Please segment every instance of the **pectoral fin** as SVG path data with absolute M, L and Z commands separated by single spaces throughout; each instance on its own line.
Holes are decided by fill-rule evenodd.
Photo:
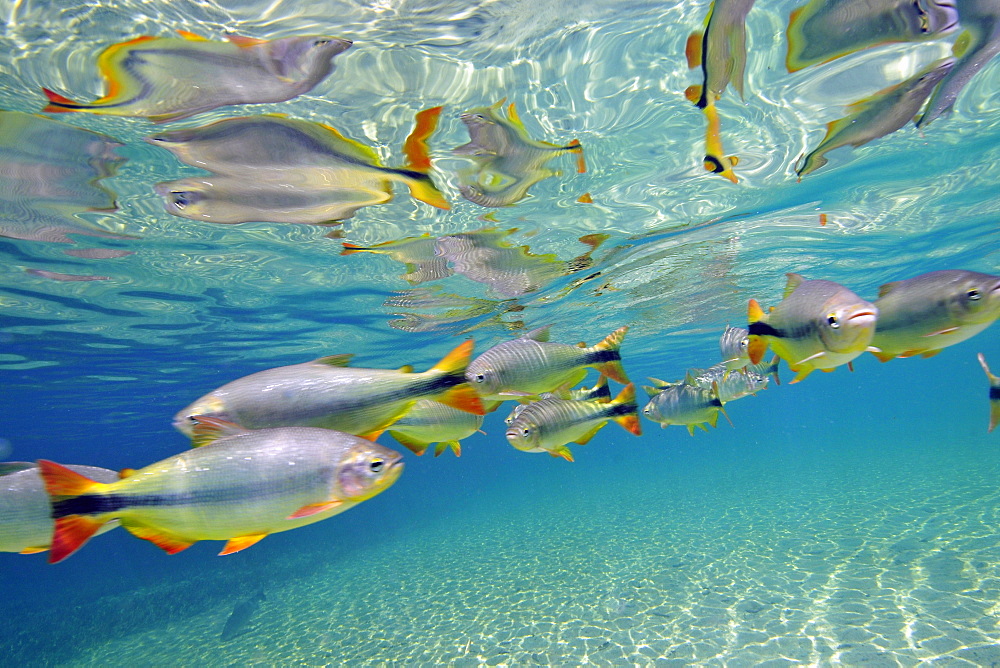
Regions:
M 310 504 L 304 506 L 288 517 L 287 519 L 297 519 L 307 517 L 333 509 L 343 504 L 343 501 L 338 499 L 329 502 Z
M 269 534 L 253 534 L 244 536 L 232 538 L 226 544 L 224 548 L 218 555 L 221 556 L 231 554 L 242 550 L 255 544 Z

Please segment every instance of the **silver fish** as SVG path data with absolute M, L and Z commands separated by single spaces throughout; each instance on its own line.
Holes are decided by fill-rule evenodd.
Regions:
M 986 375 L 990 385 L 988 396 L 990 408 L 990 417 L 988 429 L 988 433 L 993 431 L 998 423 L 1000 423 L 1000 377 L 992 374 L 982 353 L 978 353 L 978 359 Z
M 698 426 L 707 431 L 705 423 L 716 426 L 720 412 L 729 420 L 720 398 L 717 383 L 709 390 L 685 382 L 677 383 L 665 383 L 653 380 L 658 385 L 645 388 L 652 396 L 642 412 L 647 418 L 660 423 L 662 428 L 675 424 L 686 426 L 690 434 L 694 435 L 694 428 Z
M 259 608 L 261 603 L 266 601 L 266 597 L 262 589 L 252 596 L 236 604 L 233 610 L 228 618 L 220 635 L 221 641 L 228 641 L 245 633 L 249 630 L 248 625 Z
M 726 371 L 737 371 L 751 364 L 748 351 L 749 343 L 749 333 L 747 329 L 740 327 L 733 327 L 727 324 L 726 328 L 721 336 L 719 342 L 720 352 Z

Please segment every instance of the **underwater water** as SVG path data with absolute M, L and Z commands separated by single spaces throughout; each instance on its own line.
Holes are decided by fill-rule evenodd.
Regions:
M 759 0 L 748 14 L 745 95 L 730 88 L 717 103 L 725 154 L 738 156 L 737 184 L 704 170 L 706 117 L 684 95 L 701 77 L 685 60 L 685 40 L 704 25 L 710 3 L 522 1 L 440 2 L 50 2 L 0 0 L 0 110 L 36 114 L 46 105 L 42 87 L 87 102 L 104 93 L 96 57 L 111 44 L 187 30 L 215 40 L 227 33 L 266 39 L 331 34 L 354 41 L 329 77 L 288 102 L 223 107 L 160 126 L 142 118 L 82 113 L 49 114 L 53 121 L 106 136 L 65 133 L 66 160 L 23 158 L 52 128 L 30 137 L 12 120 L 0 126 L 4 184 L 0 208 L 0 449 L 4 459 L 139 468 L 188 449 L 190 442 L 170 425 L 175 413 L 212 389 L 251 372 L 351 352 L 356 366 L 427 369 L 468 336 L 479 352 L 536 327 L 551 325 L 553 340 L 592 345 L 623 324 L 630 328 L 621 349 L 624 367 L 636 385 L 719 362 L 718 338 L 726 324 L 745 326 L 750 297 L 767 307 L 781 301 L 787 271 L 835 281 L 872 300 L 883 283 L 946 268 L 1000 274 L 1000 61 L 987 62 L 958 96 L 954 111 L 919 130 L 911 124 L 863 146 L 831 151 L 829 164 L 798 179 L 796 166 L 848 107 L 950 55 L 958 31 L 924 40 L 885 44 L 791 73 L 785 68 L 786 27 L 797 2 Z M 575 462 L 514 450 L 504 437 L 507 406 L 486 416 L 482 431 L 462 441 L 461 455 L 415 456 L 386 433 L 378 442 L 404 454 L 405 472 L 391 488 L 337 517 L 270 537 L 242 552 L 217 558 L 222 543 L 207 540 L 171 556 L 119 529 L 95 538 L 67 561 L 49 565 L 45 555 L 0 554 L 1 665 L 876 665 L 1000 665 L 1000 432 L 988 434 L 989 388 L 975 354 L 1000 367 L 1000 331 L 995 326 L 932 357 L 880 362 L 867 353 L 845 368 L 782 384 L 725 406 L 731 420 L 693 435 L 643 419 L 639 439 L 611 423 L 574 452 Z M 385 166 L 399 167 L 418 111 L 444 106 L 428 143 L 432 178 L 452 208 L 433 208 L 395 182 L 392 200 L 365 206 L 338 225 L 255 222 L 226 225 L 168 214 L 154 184 L 206 174 L 142 138 L 237 116 L 271 113 L 322 123 L 373 149 Z M 515 105 L 529 137 L 563 146 L 579 139 L 587 171 L 579 173 L 573 153 L 553 157 L 526 197 L 501 208 L 481 207 L 460 194 L 470 157 L 453 152 L 471 139 L 459 115 L 504 100 Z M 241 635 L 219 638 L 232 612 L 260 592 Z M 431 251 L 407 242 L 422 235 L 438 240 Z

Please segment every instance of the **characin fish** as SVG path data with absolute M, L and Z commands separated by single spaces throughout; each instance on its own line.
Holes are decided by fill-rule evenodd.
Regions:
M 107 522 L 117 519 L 131 534 L 151 542 L 172 555 L 200 540 L 224 540 L 228 542 L 220 554 L 229 554 L 251 546 L 269 534 L 292 529 L 326 519 L 380 493 L 394 483 L 404 468 L 399 453 L 356 436 L 325 429 L 294 427 L 246 431 L 223 421 L 204 419 L 197 422 L 196 441 L 212 447 L 199 447 L 132 472 L 117 482 L 102 484 L 50 461 L 40 460 L 41 475 L 52 501 L 52 514 L 55 524 L 49 561 L 53 564 L 70 556 Z
M 794 72 L 814 64 L 827 62 L 860 50 L 889 43 L 923 41 L 940 37 L 955 29 L 958 21 L 958 14 L 952 2 L 935 0 L 813 0 L 807 4 L 792 11 L 788 23 L 786 65 L 789 72 Z
M 781 384 L 778 380 L 778 369 L 779 359 L 776 355 L 769 363 L 762 363 L 755 365 L 749 365 L 743 368 L 741 373 L 730 373 L 724 364 L 717 364 L 707 369 L 693 369 L 689 370 L 684 382 L 701 387 L 711 391 L 713 383 L 717 383 L 720 401 L 724 404 L 742 397 L 753 394 L 767 387 L 770 377 L 774 377 L 777 384 Z
M 726 328 L 720 337 L 719 345 L 723 363 L 727 372 L 741 370 L 751 364 L 748 351 L 749 341 L 749 333 L 747 329 L 740 327 L 733 327 L 727 324 Z
M 749 350 L 751 362 L 755 364 L 760 362 L 768 345 L 783 359 L 797 375 L 791 382 L 799 382 L 815 369 L 829 371 L 850 361 L 870 348 L 879 311 L 875 305 L 864 300 L 842 285 L 827 280 L 807 280 L 799 274 L 789 273 L 783 301 L 766 314 L 755 299 L 751 299 L 748 307 L 750 343 Z
M 641 435 L 641 427 L 638 418 L 634 387 L 630 382 L 611 402 L 588 400 L 566 400 L 547 393 L 540 400 L 516 407 L 506 432 L 507 441 L 516 449 L 528 452 L 547 452 L 555 457 L 561 457 L 569 461 L 574 461 L 567 443 L 586 444 L 611 419 L 635 435 Z
M 501 112 L 505 98 L 490 106 L 474 109 L 462 114 L 460 118 L 467 127 L 471 142 L 454 149 L 454 154 L 472 157 L 476 165 L 459 172 L 459 189 L 463 197 L 476 204 L 486 207 L 509 206 L 524 198 L 530 187 L 557 173 L 544 167 L 551 158 L 568 153 L 578 154 L 577 169 L 581 174 L 586 171 L 581 143 L 575 139 L 565 146 L 530 139 L 513 103 L 508 105 L 506 118 Z
M 466 377 L 482 398 L 503 400 L 530 396 L 553 391 L 562 386 L 571 386 L 580 382 L 586 375 L 586 367 L 593 367 L 613 380 L 625 384 L 629 382 L 621 364 L 620 345 L 629 327 L 620 328 L 592 347 L 582 347 L 549 341 L 549 325 L 531 331 L 514 340 L 503 342 L 484 352 L 469 364 Z
M 710 390 L 686 382 L 669 383 L 652 379 L 656 385 L 644 387 L 651 398 L 642 411 L 646 417 L 661 424 L 662 429 L 672 425 L 685 425 L 692 436 L 696 425 L 706 431 L 705 423 L 715 427 L 720 413 L 732 424 L 720 398 L 718 384 L 714 382 Z
M 228 618 L 220 635 L 221 641 L 228 641 L 245 633 L 248 631 L 249 624 L 259 608 L 261 603 L 266 601 L 266 597 L 262 589 L 250 597 L 241 601 L 234 606 L 233 610 Z
M 604 403 L 611 401 L 612 397 L 606 376 L 601 375 L 594 387 L 572 389 L 568 386 L 561 387 L 547 394 L 560 399 L 580 401 L 592 401 Z M 513 405 L 512 411 L 504 421 L 509 427 L 524 407 L 531 404 L 525 403 Z
M 998 423 L 1000 423 L 1000 377 L 995 376 L 990 370 L 982 353 L 978 353 L 978 359 L 987 377 L 990 386 L 988 395 L 990 408 L 990 420 L 988 429 L 988 433 L 993 431 Z
M 744 74 L 746 59 L 746 17 L 756 0 L 714 0 L 708 14 L 704 31 L 692 33 L 686 42 L 686 54 L 689 68 L 700 67 L 703 77 L 703 84 L 688 90 L 687 95 L 702 110 L 712 101 L 720 99 L 728 86 L 732 84 L 742 99 L 744 95 Z
M 464 411 L 481 416 L 484 412 L 477 394 L 466 382 L 464 374 L 474 345 L 471 339 L 461 344 L 428 371 L 415 373 L 407 366 L 397 370 L 348 367 L 351 355 L 333 355 L 305 363 L 268 369 L 234 380 L 209 393 L 175 415 L 174 426 L 187 435 L 193 435 L 198 416 L 207 416 L 235 423 L 247 429 L 289 426 L 319 427 L 374 437 L 400 417 L 420 398 L 432 398 Z
M 24 462 L 1 462 L 0 467 L 0 552 L 15 552 L 30 554 L 49 550 L 52 538 L 54 524 L 51 515 L 51 506 L 37 464 Z M 67 468 L 79 474 L 88 476 L 100 482 L 111 483 L 119 478 L 115 471 L 97 467 L 72 465 Z M 118 523 L 107 524 L 104 530 L 110 530 Z
M 1000 53 L 1000 3 L 995 0 L 956 0 L 960 23 L 964 29 L 953 46 L 953 51 L 958 60 L 949 73 L 944 77 L 931 96 L 923 114 L 917 121 L 917 128 L 923 128 L 944 113 L 951 111 L 960 92 L 983 67 Z
M 796 171 L 800 177 L 815 171 L 827 163 L 826 153 L 847 145 L 858 147 L 899 130 L 914 118 L 928 96 L 953 67 L 955 59 L 945 58 L 935 62 L 909 79 L 882 90 L 849 106 L 850 115 L 827 124 L 827 134 L 817 147 L 806 156 Z
M 179 37 L 161 37 L 145 36 L 110 46 L 99 55 L 97 64 L 105 83 L 105 95 L 89 104 L 78 103 L 44 88 L 50 104 L 42 110 L 51 113 L 76 111 L 134 117 L 145 117 L 156 123 L 178 120 L 225 105 L 282 102 L 309 91 L 333 71 L 332 59 L 353 45 L 350 40 L 321 36 L 301 36 L 267 40 L 229 35 L 226 41 L 212 41 L 182 30 Z
M 483 420 L 483 416 L 456 409 L 440 402 L 421 398 L 406 413 L 389 427 L 389 434 L 420 457 L 430 445 L 435 445 L 434 452 L 435 458 L 450 447 L 457 457 L 461 455 L 461 440 L 480 430 Z
M 388 182 L 403 182 L 415 198 L 438 208 L 451 208 L 428 174 L 431 164 L 426 141 L 436 128 L 441 106 L 418 112 L 414 129 L 403 145 L 408 164 L 400 168 L 385 168 L 373 149 L 347 137 L 328 125 L 276 115 L 263 115 L 222 120 L 203 127 L 157 133 L 145 139 L 148 143 L 166 148 L 187 164 L 208 170 L 228 179 L 202 183 L 233 205 L 281 211 L 283 207 L 304 208 L 296 199 L 313 200 L 331 207 L 343 206 L 344 212 L 326 211 L 324 220 L 337 220 L 349 217 L 361 206 L 388 201 L 393 196 Z M 157 193 L 168 197 L 168 210 L 176 215 L 212 219 L 216 222 L 245 222 L 246 214 L 230 215 L 223 221 L 218 213 L 213 216 L 192 214 L 190 206 L 197 203 L 188 191 L 199 192 L 198 179 L 190 179 L 157 185 Z M 283 189 L 297 193 L 272 203 L 267 201 L 282 198 Z M 186 195 L 187 203 L 179 203 L 171 195 Z M 261 196 L 254 196 L 254 188 L 269 191 Z
M 872 353 L 883 362 L 897 357 L 928 356 L 936 354 L 942 349 L 963 341 L 984 330 L 1000 316 L 1000 276 L 962 270 L 945 270 L 926 273 L 909 279 L 885 284 L 879 288 L 879 298 L 874 302 L 879 312 L 878 321 L 871 345 L 879 350 Z

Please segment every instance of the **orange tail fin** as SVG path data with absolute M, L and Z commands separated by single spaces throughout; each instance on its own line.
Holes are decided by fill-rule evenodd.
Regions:
M 434 366 L 431 370 L 451 374 L 463 374 L 470 361 L 474 345 L 474 339 L 468 339 L 460 344 Z
M 57 563 L 69 557 L 84 545 L 106 522 L 82 515 L 71 515 L 56 519 L 48 561 L 50 563 Z
M 431 168 L 431 161 L 427 142 L 435 130 L 443 107 L 439 106 L 420 111 L 415 116 L 415 122 L 414 129 L 404 142 L 404 152 L 408 159 L 407 168 L 423 175 L 425 178 L 406 181 L 413 197 L 432 206 L 445 210 L 450 210 L 450 205 L 428 175 Z
M 43 92 L 49 100 L 49 104 L 41 111 L 48 113 L 60 113 L 77 111 L 83 106 L 76 102 L 57 93 L 47 88 L 42 88 Z
M 94 492 L 106 486 L 73 471 L 66 467 L 48 460 L 39 460 L 39 470 L 49 496 L 78 496 L 90 492 Z
M 601 373 L 615 381 L 620 383 L 627 384 L 630 382 L 621 363 L 619 351 L 620 346 L 628 330 L 628 326 L 624 326 L 608 335 L 604 340 L 594 346 L 593 350 L 598 352 L 611 353 L 615 354 L 618 358 L 598 364 L 594 367 Z
M 479 396 L 474 389 L 469 385 L 464 383 L 451 388 L 441 395 L 437 396 L 436 400 L 453 408 L 476 415 L 482 416 L 487 412 Z
M 628 383 L 622 390 L 612 403 L 619 405 L 625 405 L 632 409 L 632 412 L 624 415 L 620 415 L 613 418 L 615 422 L 634 435 L 641 436 L 642 432 L 641 426 L 637 412 L 638 408 L 635 402 L 635 389 L 634 384 Z

